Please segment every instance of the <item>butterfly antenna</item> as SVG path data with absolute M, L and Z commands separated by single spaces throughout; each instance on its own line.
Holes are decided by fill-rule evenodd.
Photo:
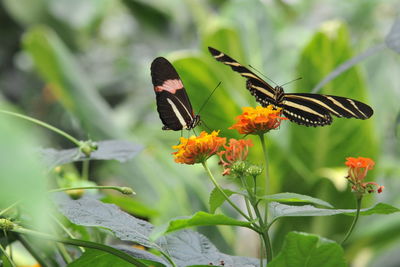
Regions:
M 298 78 L 292 80 L 281 85 L 281 87 L 282 87 L 288 84 L 298 80 L 302 79 L 302 77 L 298 77 Z
M 208 130 L 208 131 L 212 131 L 211 130 L 203 120 L 202 123 Z
M 250 68 L 254 70 L 259 74 L 271 82 L 277 86 L 279 85 L 277 84 L 271 79 L 265 75 L 260 71 L 251 65 L 249 65 Z
M 200 113 L 207 103 L 213 94 L 216 90 L 221 84 L 222 82 L 220 81 L 217 86 L 216 86 L 208 97 L 200 108 L 197 114 L 201 114 Z

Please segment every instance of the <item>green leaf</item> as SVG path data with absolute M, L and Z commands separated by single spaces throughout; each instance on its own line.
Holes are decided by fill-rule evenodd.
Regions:
M 199 226 L 222 225 L 228 225 L 245 227 L 250 228 L 252 223 L 234 219 L 230 217 L 220 214 L 212 214 L 201 211 L 196 213 L 192 216 L 182 217 L 175 218 L 171 220 L 166 224 L 162 226 L 157 229 L 152 233 L 152 237 L 155 238 L 160 236 L 163 234 L 168 233 L 182 229 L 190 227 Z
M 1 258 L 0 262 L 0 266 L 5 267 L 13 267 L 13 266 L 9 259 L 4 255 L 2 255 Z M 1 250 L 0 253 L 1 255 Z
M 151 27 L 155 30 L 157 30 L 161 32 L 166 30 L 169 24 L 170 18 L 166 12 L 156 4 L 152 3 L 152 1 L 134 0 L 124 0 L 122 1 L 130 11 L 134 17 L 142 23 Z
M 300 266 L 309 267 L 317 267 L 321 266 L 328 267 L 343 267 L 347 266 L 344 257 L 344 253 L 342 247 L 335 242 L 318 236 L 305 233 L 291 232 L 286 237 L 283 247 L 279 254 L 268 264 L 268 267 L 296 267 Z
M 293 206 L 289 205 L 281 204 L 277 202 L 270 202 L 269 206 L 271 214 L 271 220 L 274 221 L 279 218 L 284 217 L 291 217 L 314 216 L 329 216 L 341 214 L 354 216 L 357 210 L 353 209 L 329 209 L 317 208 L 313 206 L 309 205 L 299 206 Z M 388 204 L 383 203 L 379 203 L 375 205 L 375 206 L 361 210 L 360 215 L 383 214 L 389 214 L 394 213 L 400 211 L 400 209 L 394 207 Z
M 312 128 L 291 124 L 290 135 L 290 150 L 298 159 L 300 164 L 304 166 L 310 173 L 315 174 L 322 168 L 342 166 L 346 156 L 354 156 L 359 155 L 374 158 L 377 152 L 377 141 L 373 125 L 373 119 L 365 120 L 338 118 L 334 117 L 332 125 L 323 127 Z M 298 88 L 297 92 L 307 93 L 321 80 L 339 65 L 353 56 L 349 34 L 346 24 L 338 21 L 329 21 L 323 25 L 306 46 L 302 53 L 297 67 L 298 71 L 297 77 L 303 77 L 296 84 Z M 363 77 L 357 67 L 353 67 L 327 84 L 323 89 L 321 93 L 352 98 L 368 104 L 367 91 Z M 288 173 L 292 183 L 297 183 Z M 304 178 L 313 179 L 312 175 Z
M 261 199 L 279 202 L 293 202 L 308 203 L 315 204 L 327 207 L 333 208 L 333 206 L 329 203 L 320 199 L 315 198 L 305 195 L 303 195 L 295 193 L 281 193 L 277 194 L 269 195 L 258 197 Z
M 130 267 L 133 265 L 120 258 L 106 252 L 92 249 L 86 249 L 86 250 L 82 255 L 81 257 L 66 266 L 71 267 L 90 267 L 94 266 L 99 267 L 107 267 L 111 266 L 116 267 Z M 160 266 L 166 266 L 164 265 L 157 265 Z
M 122 211 L 116 206 L 112 204 L 105 204 L 98 200 L 85 196 L 78 200 L 72 200 L 67 195 L 62 193 L 63 194 L 57 194 L 56 202 L 61 213 L 72 222 L 79 225 L 97 227 L 102 227 L 111 230 L 115 235 L 117 237 L 125 241 L 132 241 L 144 246 L 158 249 L 158 247 L 155 243 L 150 241 L 149 235 L 153 228 L 151 224 L 143 220 L 138 219 Z
M 125 162 L 132 158 L 142 149 L 142 145 L 136 145 L 128 141 L 116 140 L 106 140 L 102 141 L 95 141 L 99 148 L 91 153 L 90 157 L 85 156 L 83 153 L 80 153 L 79 148 L 65 149 L 61 150 L 51 149 L 53 148 L 43 149 L 40 151 L 45 161 L 48 168 L 51 169 L 58 166 L 74 162 L 86 160 L 90 159 L 95 160 L 116 160 L 120 162 Z
M 103 100 L 82 70 L 75 61 L 74 57 L 56 34 L 49 28 L 43 26 L 31 28 L 24 36 L 23 43 L 25 51 L 31 56 L 38 71 L 42 78 L 48 85 L 48 87 L 69 112 L 73 114 L 80 120 L 88 135 L 95 139 L 99 139 L 122 136 L 110 115 L 111 110 L 107 103 Z
M 225 266 L 244 267 L 242 266 L 251 267 L 259 267 L 259 260 L 255 258 L 232 256 L 222 253 L 204 236 L 196 232 L 189 230 L 183 230 L 178 232 L 175 232 L 164 237 L 160 241 L 160 246 L 166 251 L 167 251 L 177 266 L 206 265 L 221 266 L 221 261 L 223 261 Z
M 210 194 L 209 203 L 210 207 L 210 211 L 211 213 L 215 213 L 216 209 L 222 205 L 226 200 L 223 194 L 216 188 L 214 188 Z M 237 194 L 237 192 L 232 191 L 228 189 L 223 189 L 224 192 L 228 197 L 234 194 Z
M 102 197 L 102 202 L 115 204 L 123 210 L 131 214 L 142 217 L 146 217 L 150 218 L 156 216 L 158 213 L 158 211 L 147 206 L 142 203 L 131 197 L 124 196 L 118 195 L 108 195 L 103 198 Z

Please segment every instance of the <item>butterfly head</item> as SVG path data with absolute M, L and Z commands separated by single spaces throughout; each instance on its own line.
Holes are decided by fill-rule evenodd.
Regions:
M 192 118 L 194 119 L 187 124 L 187 129 L 189 129 L 189 130 L 194 128 L 201 123 L 200 116 L 201 115 L 196 115 Z
M 284 99 L 284 90 L 282 86 L 277 86 L 276 85 L 274 94 L 274 98 L 276 102 L 277 103 L 281 103 Z

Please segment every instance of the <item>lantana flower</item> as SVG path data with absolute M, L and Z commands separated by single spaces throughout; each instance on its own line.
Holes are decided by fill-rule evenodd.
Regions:
M 375 164 L 373 160 L 369 158 L 360 157 L 356 158 L 352 157 L 348 157 L 346 160 L 345 165 L 349 167 L 347 179 L 352 185 L 351 187 L 353 191 L 362 194 L 367 193 L 365 192 L 371 193 L 375 192 L 375 190 L 379 193 L 381 193 L 384 187 L 374 182 L 363 182 L 363 181 L 367 174 L 369 170 L 372 170 Z
M 241 134 L 255 134 L 259 135 L 267 132 L 280 126 L 281 120 L 287 120 L 287 118 L 281 117 L 282 112 L 282 108 L 277 108 L 272 105 L 265 107 L 257 106 L 256 108 L 248 107 L 242 107 L 243 113 L 236 117 L 236 123 L 228 129 L 235 129 Z
M 224 168 L 223 176 L 224 175 L 228 175 L 230 174 L 232 165 L 236 162 L 242 162 L 246 160 L 248 154 L 249 148 L 249 147 L 253 146 L 252 141 L 243 139 L 238 140 L 234 139 L 230 139 L 229 141 L 229 145 L 224 145 L 225 150 L 222 151 L 218 153 L 218 154 L 220 158 L 220 163 Z
M 201 163 L 205 162 L 208 158 L 217 153 L 220 149 L 226 142 L 226 138 L 218 137 L 219 131 L 214 131 L 210 134 L 202 131 L 199 136 L 192 136 L 188 138 L 180 137 L 180 144 L 179 144 L 171 148 L 179 150 L 173 153 L 175 162 L 185 164 L 190 164 Z

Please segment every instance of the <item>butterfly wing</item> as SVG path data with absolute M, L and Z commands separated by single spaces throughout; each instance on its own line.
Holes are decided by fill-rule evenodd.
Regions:
M 162 57 L 158 57 L 151 63 L 151 71 L 152 81 L 156 95 L 157 108 L 160 118 L 164 125 L 163 130 L 173 130 L 175 131 L 185 129 L 190 129 L 195 126 L 194 123 L 195 118 L 191 104 L 182 82 L 176 70 L 168 60 Z
M 238 62 L 227 55 L 212 47 L 208 47 L 209 51 L 216 60 L 221 62 L 231 67 L 234 71 L 238 72 L 241 76 L 247 78 L 246 87 L 256 99 L 256 101 L 260 103 L 264 106 L 271 104 L 275 104 L 275 96 L 276 92 L 275 88 L 270 85 L 254 73 L 247 68 L 242 65 Z
M 371 107 L 359 101 L 352 99 L 338 96 L 304 93 L 295 93 L 291 94 L 285 94 L 284 99 L 278 106 L 282 107 L 284 115 L 297 124 L 309 126 L 322 126 L 331 124 L 332 120 L 331 114 L 337 117 L 364 119 L 368 119 L 373 115 L 373 111 Z

